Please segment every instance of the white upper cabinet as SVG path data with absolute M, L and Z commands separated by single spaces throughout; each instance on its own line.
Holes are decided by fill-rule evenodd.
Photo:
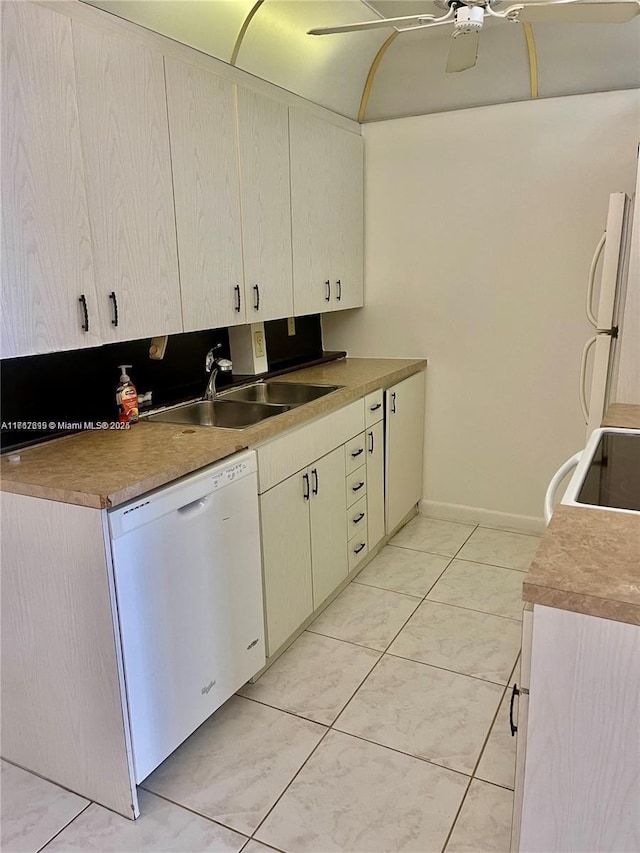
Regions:
M 363 142 L 361 136 L 329 124 L 302 110 L 290 108 L 292 242 L 293 246 L 294 306 L 296 315 L 330 311 L 363 305 Z
M 288 123 L 288 107 L 252 91 L 239 87 L 237 91 L 243 247 L 245 286 L 246 322 L 293 316 L 292 260 L 291 251 L 291 214 Z
M 97 277 L 98 305 L 104 342 L 133 339 L 155 335 L 182 332 L 182 327 L 163 64 L 162 57 L 127 39 L 108 34 L 74 21 L 73 34 L 77 78 L 80 125 L 86 169 L 87 189 Z
M 246 322 L 243 280 L 242 244 L 234 84 L 176 59 L 166 56 L 165 63 L 181 284 L 184 330 L 189 331 L 233 325 Z
M 77 109 L 76 88 L 70 18 L 26 2 L 3 2 L 1 6 L 2 22 L 2 186 L 2 296 L 1 357 L 10 357 L 90 346 L 100 343 L 91 241 Z M 87 330 L 81 298 L 85 298 L 89 321 Z
M 333 214 L 334 231 L 332 241 L 332 283 L 334 290 L 331 310 L 359 307 L 363 305 L 364 234 L 363 209 L 364 186 L 363 165 L 363 138 L 358 135 L 330 125 L 330 148 L 332 156 L 329 172 L 338 179 L 330 183 L 332 197 L 331 208 Z

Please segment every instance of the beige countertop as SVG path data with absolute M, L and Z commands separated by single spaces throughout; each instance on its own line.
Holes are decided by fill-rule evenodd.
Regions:
M 555 509 L 550 523 L 540 543 L 523 583 L 523 600 L 530 602 L 640 626 L 640 515 L 593 508 L 559 505 Z M 602 426 L 640 428 L 640 405 L 614 404 L 609 407 Z
M 640 429 L 640 405 L 615 403 L 609 406 L 608 410 L 602 423 L 602 427 L 615 427 L 636 429 Z
M 315 418 L 329 413 L 377 389 L 391 386 L 426 367 L 426 360 L 386 359 L 343 359 L 277 376 L 278 381 L 296 381 L 345 386 L 336 392 L 241 431 L 143 421 L 126 430 L 85 432 L 54 440 L 29 449 L 17 451 L 18 462 L 5 455 L 0 461 L 1 489 L 5 491 L 96 508 L 115 506 L 248 447 L 253 446 Z

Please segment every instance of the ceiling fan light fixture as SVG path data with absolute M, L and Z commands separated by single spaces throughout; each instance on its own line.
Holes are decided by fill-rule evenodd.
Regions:
M 475 32 L 480 30 L 483 26 L 485 10 L 482 6 L 461 6 L 456 9 L 454 26 L 455 28 L 455 34 L 465 32 Z

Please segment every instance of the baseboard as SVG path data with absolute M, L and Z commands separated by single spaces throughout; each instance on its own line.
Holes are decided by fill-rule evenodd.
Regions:
M 545 529 L 544 521 L 542 517 L 519 515 L 475 507 L 425 500 L 419 502 L 419 513 L 425 515 L 450 521 L 479 524 L 488 527 L 523 533 L 541 535 Z

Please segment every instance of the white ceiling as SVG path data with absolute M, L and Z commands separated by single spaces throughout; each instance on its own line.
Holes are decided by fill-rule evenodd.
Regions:
M 310 27 L 336 25 L 405 14 L 443 13 L 431 0 L 326 0 L 86 0 L 94 5 L 221 59 L 319 104 L 351 118 L 359 117 L 366 81 L 377 52 L 395 30 L 389 27 L 365 32 L 316 37 L 305 34 Z M 531 98 L 529 57 L 522 25 L 488 19 L 482 29 L 477 67 L 459 74 L 444 74 L 450 31 L 447 27 L 398 34 L 386 50 L 375 73 L 361 121 L 369 121 L 520 100 Z M 640 17 L 621 25 L 533 25 L 539 80 L 538 96 L 545 97 L 640 87 Z

